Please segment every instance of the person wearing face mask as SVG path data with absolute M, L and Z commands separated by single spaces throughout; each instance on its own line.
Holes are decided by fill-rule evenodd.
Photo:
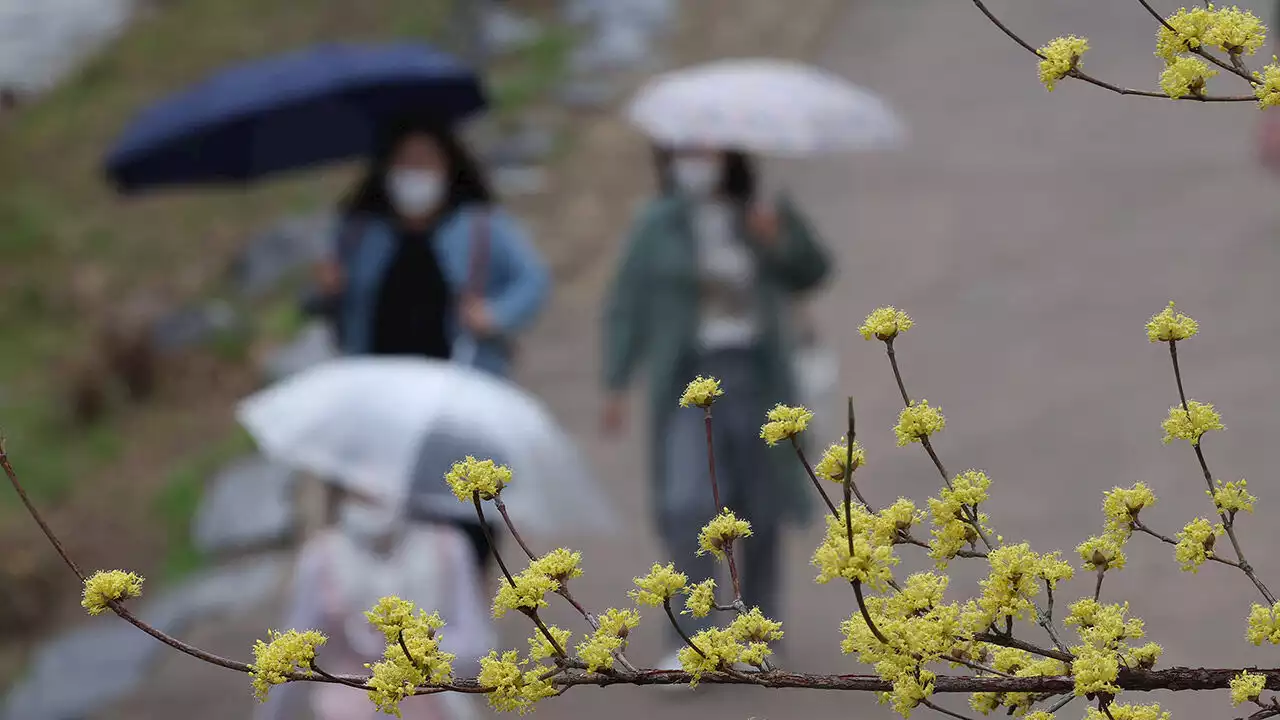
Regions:
M 796 392 L 788 349 L 797 340 L 786 310 L 799 295 L 817 288 L 828 274 L 828 259 L 808 221 L 785 195 L 771 202 L 758 197 L 752 159 L 741 153 L 698 149 L 677 151 L 656 150 L 660 192 L 643 207 L 634 221 L 608 296 L 603 321 L 603 377 L 607 398 L 601 422 L 607 433 L 619 433 L 628 414 L 626 391 L 643 361 L 648 370 L 651 495 L 656 523 L 671 560 L 694 582 L 715 576 L 716 567 L 710 556 L 697 556 L 699 529 L 716 514 L 709 480 L 702 412 L 676 405 L 685 385 L 698 374 L 719 378 L 724 394 L 715 405 L 714 438 L 721 502 L 752 523 L 753 533 L 740 550 L 744 602 L 781 621 L 779 559 L 784 524 L 807 520 L 809 492 L 790 447 L 768 448 L 758 435 L 767 410 L 777 403 L 794 403 Z M 678 667 L 679 637 L 671 633 L 671 655 L 662 667 Z M 692 633 L 712 620 L 682 619 Z
M 387 642 L 382 632 L 370 625 L 364 614 L 386 596 L 396 596 L 448 619 L 448 627 L 440 632 L 442 650 L 455 654 L 454 671 L 463 678 L 476 675 L 480 659 L 492 645 L 495 637 L 484 611 L 485 601 L 470 554 L 469 541 L 457 528 L 447 524 L 408 524 L 397 501 L 340 487 L 335 524 L 307 541 L 300 551 L 293 578 L 291 601 L 284 627 L 320 630 L 329 639 L 317 654 L 317 665 L 334 674 L 364 674 L 366 664 L 381 661 Z M 335 684 L 290 683 L 275 687 L 258 710 L 254 720 L 289 720 L 306 717 L 318 720 L 375 720 L 379 715 L 365 692 Z M 405 720 L 477 720 L 480 716 L 472 698 L 452 693 L 404 700 L 400 707 Z
M 411 116 L 388 129 L 367 173 L 343 204 L 333 255 L 319 264 L 317 274 L 321 292 L 331 301 L 340 350 L 345 354 L 404 355 L 462 362 L 494 375 L 507 376 L 512 361 L 513 337 L 532 323 L 544 306 L 549 292 L 549 274 L 544 261 L 515 219 L 497 207 L 480 167 L 452 131 L 427 119 Z M 458 521 L 473 542 L 475 561 L 487 574 L 490 568 L 489 546 L 477 521 Z

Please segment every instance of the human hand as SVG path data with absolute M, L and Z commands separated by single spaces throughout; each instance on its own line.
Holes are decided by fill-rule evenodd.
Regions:
M 752 237 L 768 245 L 772 245 L 776 243 L 780 235 L 780 223 L 777 211 L 771 204 L 757 203 L 747 214 L 747 227 Z
M 490 309 L 483 299 L 471 297 L 463 298 L 460 315 L 463 326 L 474 335 L 483 337 L 495 334 L 497 326 Z
M 315 281 L 324 295 L 335 295 L 341 292 L 345 285 L 345 276 L 339 263 L 331 259 L 326 259 L 316 264 L 314 271 Z
M 613 393 L 608 396 L 602 409 L 600 424 L 602 433 L 607 437 L 614 437 L 620 434 L 625 428 L 629 402 L 623 393 Z

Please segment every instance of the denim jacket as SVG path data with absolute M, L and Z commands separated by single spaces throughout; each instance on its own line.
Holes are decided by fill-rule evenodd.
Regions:
M 475 352 L 471 362 L 476 368 L 504 377 L 510 370 L 509 339 L 531 324 L 545 304 L 549 291 L 549 272 L 543 260 L 515 218 L 499 209 L 467 205 L 446 218 L 429 240 L 435 252 L 443 274 L 455 297 L 460 296 L 470 283 L 472 247 L 477 235 L 476 221 L 485 214 L 489 244 L 487 266 L 484 270 L 484 298 L 497 326 L 497 337 L 480 340 L 469 336 L 455 316 L 446 320 L 446 330 L 456 350 L 466 343 L 474 343 Z M 394 255 L 397 241 L 395 229 L 385 220 L 365 218 L 359 221 L 360 234 L 340 258 L 346 275 L 346 284 L 339 309 L 342 327 L 341 350 L 344 354 L 362 354 L 368 352 L 381 282 Z

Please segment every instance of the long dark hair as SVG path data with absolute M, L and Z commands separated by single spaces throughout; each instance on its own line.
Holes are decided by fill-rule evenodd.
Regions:
M 745 153 L 738 151 L 727 151 L 722 154 L 723 159 L 721 183 L 717 193 L 735 203 L 748 207 L 755 200 L 757 189 L 757 173 L 753 159 Z M 675 153 L 672 149 L 655 145 L 652 149 L 660 194 L 668 195 L 677 192 L 672 171 L 672 165 Z
M 411 135 L 424 135 L 431 138 L 441 149 L 448 167 L 448 187 L 441 212 L 447 213 L 465 204 L 490 204 L 493 199 L 493 193 L 477 160 L 459 139 L 451 126 L 422 117 L 413 116 L 404 118 L 385 129 L 376 148 L 367 172 L 339 205 L 341 215 L 348 218 L 357 215 L 393 218 L 396 214 L 390 202 L 385 185 L 385 179 L 393 157 L 400 144 Z

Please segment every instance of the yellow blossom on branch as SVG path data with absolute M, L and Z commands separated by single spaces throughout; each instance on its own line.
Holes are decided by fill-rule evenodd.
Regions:
M 1151 343 L 1178 341 L 1189 339 L 1197 334 L 1199 327 L 1197 322 L 1188 316 L 1175 310 L 1175 303 L 1171 301 L 1165 309 L 1151 317 L 1146 326 L 1147 335 Z
M 1086 570 L 1122 570 L 1126 561 L 1126 557 L 1117 538 L 1109 536 L 1094 536 L 1077 546 L 1077 551 L 1084 562 Z
M 310 670 L 316 655 L 316 648 L 325 644 L 327 638 L 318 631 L 310 630 L 302 632 L 291 630 L 284 633 L 268 630 L 269 642 L 257 640 L 253 649 L 254 661 L 251 667 L 251 682 L 255 697 L 260 702 L 265 702 L 271 688 L 287 681 L 290 674 L 300 670 Z
M 910 329 L 914 323 L 908 314 L 891 306 L 878 308 L 871 312 L 859 328 L 859 332 L 865 340 L 877 339 L 886 342 L 895 338 L 901 333 Z
M 1169 712 L 1162 710 L 1158 704 L 1140 705 L 1113 703 L 1108 706 L 1106 713 L 1095 707 L 1087 707 L 1085 720 L 1170 720 L 1171 716 Z
M 769 656 L 773 654 L 767 643 L 781 639 L 784 635 L 781 624 L 764 616 L 758 608 L 753 608 L 750 612 L 738 615 L 727 629 L 734 638 L 744 649 L 739 661 L 753 666 L 762 667 Z
M 851 543 L 847 526 L 843 519 L 828 515 L 825 519 L 827 525 L 823 540 L 814 553 L 811 562 L 820 571 L 815 581 L 823 585 L 837 578 L 853 582 L 860 582 L 877 589 L 885 588 L 892 577 L 892 569 L 899 561 L 891 543 L 879 542 L 867 532 L 856 527 Z
M 1039 65 L 1040 80 L 1051 93 L 1054 89 L 1056 82 L 1078 68 L 1081 57 L 1090 47 L 1087 39 L 1071 35 L 1054 39 L 1038 51 L 1042 59 Z
M 1247 491 L 1247 482 L 1244 478 L 1239 481 L 1224 483 L 1220 480 L 1216 481 L 1216 485 L 1213 491 L 1206 490 L 1220 513 L 1233 514 L 1241 511 L 1252 513 L 1254 503 L 1258 499 Z
M 1127 539 L 1131 534 L 1133 524 L 1142 510 L 1155 504 L 1156 498 L 1152 490 L 1144 483 L 1139 482 L 1128 488 L 1114 488 L 1104 493 L 1103 509 L 1105 517 L 1106 532 L 1120 539 Z
M 634 577 L 634 583 L 638 589 L 630 591 L 630 595 L 639 605 L 658 607 L 684 590 L 688 581 L 687 575 L 676 570 L 674 564 L 669 563 L 665 566 L 655 563 L 646 577 Z
M 1243 10 L 1236 6 L 1214 10 L 1212 23 L 1206 28 L 1203 37 L 1205 43 L 1231 55 L 1252 55 L 1265 44 L 1267 29 L 1258 17 L 1248 10 Z
M 815 476 L 837 483 L 843 483 L 846 470 L 846 460 L 850 455 L 847 438 L 843 438 L 838 442 L 833 444 L 828 447 L 814 468 Z M 854 441 L 851 454 L 851 467 L 854 472 L 866 463 L 865 449 L 859 442 Z
M 583 575 L 580 565 L 581 553 L 563 548 L 559 548 L 531 562 L 529 568 L 531 572 L 544 574 L 562 585 L 568 580 Z
M 1211 555 L 1217 536 L 1225 532 L 1221 524 L 1214 526 L 1209 521 L 1202 518 L 1196 518 L 1186 525 L 1176 536 L 1175 556 L 1184 571 L 1197 572 L 1199 568 Z
M 761 427 L 760 438 L 765 440 L 768 445 L 773 446 L 779 442 L 793 438 L 806 430 L 809 422 L 814 414 L 805 407 L 795 407 L 778 404 L 767 413 L 767 422 Z
M 1280 60 L 1273 56 L 1273 62 L 1264 67 L 1260 72 L 1254 72 L 1254 93 L 1258 100 L 1259 107 L 1263 109 L 1273 107 L 1280 106 Z
M 736 539 L 749 537 L 751 533 L 750 522 L 738 519 L 734 513 L 729 510 L 725 509 L 702 528 L 699 535 L 699 549 L 696 554 L 702 555 L 709 553 L 719 560 L 725 559 L 724 549 Z
M 509 468 L 496 464 L 491 460 L 478 460 L 472 456 L 468 456 L 463 460 L 455 463 L 445 476 L 445 480 L 450 486 L 458 500 L 465 503 L 472 503 L 474 494 L 479 493 L 481 500 L 491 500 L 498 496 L 504 487 L 511 482 L 512 474 Z
M 715 595 L 716 584 L 714 579 L 708 579 L 689 587 L 688 596 L 682 614 L 687 614 L 697 618 L 707 617 L 717 606 Z
M 718 380 L 713 377 L 698 376 L 688 384 L 679 401 L 680 407 L 692 407 L 709 408 L 717 398 L 723 395 L 723 391 Z
M 1246 637 L 1252 645 L 1260 645 L 1266 642 L 1274 645 L 1280 643 L 1280 602 L 1270 607 L 1257 604 L 1253 605 L 1249 616 Z
M 528 640 L 529 646 L 529 659 L 535 661 L 550 659 L 557 657 L 556 648 L 541 630 L 535 630 Z M 572 632 L 553 625 L 546 625 L 547 633 L 554 639 L 561 649 L 567 648 Z
M 598 618 L 598 629 L 577 648 L 577 653 L 580 659 L 587 664 L 589 673 L 612 669 L 618 651 L 625 649 L 630 632 L 638 625 L 640 618 L 635 611 L 610 608 Z
M 436 613 L 428 614 L 420 610 L 414 617 L 412 604 L 394 597 L 385 597 L 366 616 L 389 637 L 381 661 L 368 666 L 371 671 L 369 698 L 382 713 L 399 716 L 399 705 L 405 699 L 414 695 L 418 687 L 428 683 L 445 683 L 452 680 L 454 655 L 441 650 L 437 632 L 444 624 Z
M 545 667 L 536 665 L 531 669 L 525 671 L 516 651 L 506 651 L 500 657 L 496 651 L 491 651 L 489 655 L 480 660 L 481 669 L 476 681 L 486 690 L 486 695 L 491 708 L 501 712 L 516 711 L 523 715 L 533 708 L 534 704 L 543 699 L 554 696 L 557 692 L 553 684 L 542 678 L 546 671 Z
M 1257 700 L 1264 689 L 1266 684 L 1266 676 L 1258 673 L 1250 673 L 1245 670 L 1230 681 L 1232 705 L 1237 706 Z
M 718 628 L 711 628 L 695 634 L 690 640 L 697 649 L 687 646 L 679 651 L 678 656 L 684 671 L 693 675 L 692 685 L 696 685 L 704 673 L 725 671 L 741 660 L 745 649 L 737 640 L 732 632 Z
M 1204 37 L 1213 23 L 1216 13 L 1211 7 L 1182 8 L 1168 17 L 1157 31 L 1157 49 L 1155 54 L 1167 62 L 1171 62 L 1181 54 L 1198 49 L 1205 43 Z
M 1201 437 L 1206 433 L 1225 429 L 1221 421 L 1221 417 L 1212 404 L 1202 403 L 1189 399 L 1186 408 L 1180 405 L 1170 408 L 1167 418 L 1161 423 L 1165 433 L 1163 441 L 1166 445 L 1176 439 L 1188 440 L 1193 446 L 1199 445 Z
M 117 570 L 111 571 L 98 571 L 85 580 L 81 605 L 90 615 L 98 615 L 109 609 L 109 603 L 136 598 L 141 595 L 144 578 L 134 573 Z
M 1180 99 L 1188 96 L 1203 97 L 1208 79 L 1218 75 L 1218 71 L 1212 68 L 1204 61 L 1197 57 L 1178 57 L 1166 65 L 1159 79 L 1161 90 L 1172 99 Z
M 925 438 L 942 431 L 945 427 L 945 418 L 942 414 L 940 408 L 931 407 L 926 399 L 913 403 L 900 412 L 898 424 L 894 427 L 898 446 L 904 447 L 913 442 L 920 442 Z
M 555 580 L 532 567 L 513 577 L 514 583 L 503 581 L 493 601 L 493 614 L 495 618 L 501 618 L 510 610 L 535 610 L 548 605 L 544 595 L 559 590 L 560 586 Z

